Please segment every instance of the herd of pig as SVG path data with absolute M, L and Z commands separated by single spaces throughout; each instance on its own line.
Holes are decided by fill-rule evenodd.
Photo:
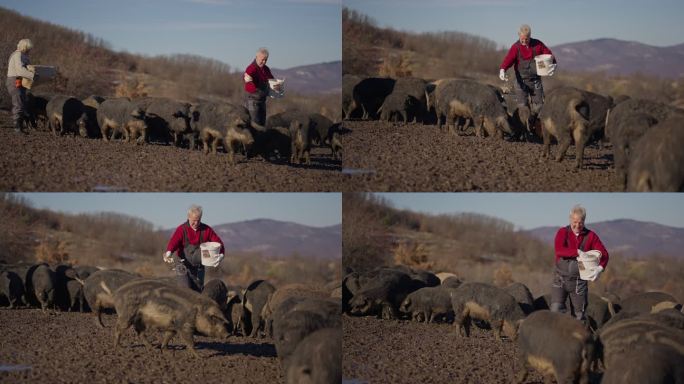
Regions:
M 254 281 L 246 289 L 230 288 L 220 279 L 212 279 L 206 283 L 201 294 L 178 285 L 174 278 L 147 278 L 122 270 L 60 264 L 54 266 L 39 264 L 0 265 L 0 305 L 40 307 L 44 312 L 50 310 L 83 311 L 86 304 L 95 316 L 97 325 L 103 329 L 102 312 L 115 310 L 117 318 L 114 328 L 114 346 L 121 349 L 120 336 L 131 326 L 150 352 L 154 348 L 148 337 L 162 331 L 162 338 L 159 347 L 163 354 L 172 338 L 178 335 L 191 356 L 198 357 L 193 338 L 194 333 L 225 340 L 230 336 L 270 337 L 273 341 L 287 383 L 333 383 L 341 381 L 341 289 L 340 285 L 318 288 L 301 284 L 289 284 L 277 288 L 265 280 Z
M 584 147 L 593 141 L 612 142 L 615 168 L 624 189 L 631 191 L 684 191 L 684 129 L 684 110 L 646 99 L 632 99 L 626 96 L 615 99 L 595 93 L 570 87 L 555 88 L 546 95 L 544 104 L 538 114 L 540 124 L 530 125 L 530 111 L 528 107 L 519 108 L 512 94 L 503 94 L 499 88 L 468 79 L 442 79 L 430 82 L 417 78 L 364 78 L 347 74 L 343 78 L 343 115 L 345 119 L 355 118 L 436 124 L 442 129 L 445 124 L 449 132 L 461 132 L 472 125 L 477 136 L 491 136 L 502 138 L 506 135 L 511 140 L 543 141 L 542 158 L 548 158 L 553 137 L 560 145 L 554 159 L 561 162 L 572 142 L 576 147 L 576 167 L 583 168 Z
M 201 141 L 205 153 L 211 151 L 215 154 L 220 145 L 228 154 L 230 162 L 234 162 L 234 153 L 239 152 L 247 157 L 260 156 L 267 160 L 280 159 L 298 164 L 303 160 L 309 165 L 312 144 L 330 148 L 335 159 L 341 159 L 342 147 L 339 139 L 340 123 L 335 123 L 319 113 L 308 114 L 297 110 L 290 110 L 269 116 L 264 127 L 253 123 L 245 107 L 226 103 L 204 102 L 194 105 L 166 98 L 145 97 L 131 100 L 125 97 L 105 99 L 99 96 L 91 96 L 81 100 L 67 95 L 40 95 L 28 94 L 29 127 L 43 127 L 52 131 L 55 135 L 70 134 L 107 141 L 119 138 L 127 142 L 131 141 L 141 144 L 154 142 L 167 144 L 172 142 L 176 145 L 196 149 Z
M 342 285 L 342 305 L 344 313 L 353 316 L 375 316 L 387 319 L 407 319 L 429 323 L 438 321 L 453 322 L 461 337 L 469 337 L 471 324 L 493 331 L 496 339 L 501 341 L 504 336 L 517 343 L 519 354 L 518 383 L 526 381 L 529 368 L 533 368 L 549 379 L 554 377 L 558 383 L 587 383 L 600 375 L 602 383 L 684 383 L 684 315 L 681 303 L 671 295 L 661 292 L 648 292 L 637 294 L 623 300 L 612 294 L 601 295 L 589 294 L 586 325 L 569 315 L 549 311 L 550 295 L 541 296 L 535 299 L 527 287 L 519 282 L 504 288 L 478 282 L 464 282 L 451 273 L 435 274 L 402 266 L 378 268 L 362 273 L 353 272 L 345 276 Z

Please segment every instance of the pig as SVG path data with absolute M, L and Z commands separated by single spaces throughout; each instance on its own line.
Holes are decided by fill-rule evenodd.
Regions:
M 264 330 L 265 325 L 262 319 L 261 315 L 263 308 L 266 304 L 270 295 L 276 290 L 272 284 L 264 280 L 256 280 L 248 286 L 244 294 L 244 299 L 243 306 L 245 313 L 245 319 L 249 318 L 249 327 L 251 337 L 255 338 L 259 335 L 259 331 Z
M 673 117 L 657 124 L 648 130 L 636 144 L 630 158 L 627 176 L 627 190 L 631 192 L 684 192 L 684 186 L 684 145 L 684 114 L 678 117 Z
M 389 78 L 364 78 L 355 85 L 353 89 L 353 98 L 355 105 L 360 106 L 362 110 L 362 120 L 377 119 L 377 112 L 382 105 L 386 97 L 392 93 L 396 80 Z
M 67 288 L 68 282 L 73 280 L 80 281 L 79 285 L 83 283 L 76 271 L 71 265 L 65 264 L 59 264 L 54 266 L 55 278 L 55 303 L 61 310 L 69 310 L 72 302 L 70 295 L 70 292 Z
M 84 301 L 83 286 L 83 282 L 79 280 L 71 279 L 66 282 L 66 287 L 69 299 L 69 305 L 68 310 L 69 312 L 76 307 L 77 303 L 78 305 L 77 310 L 82 313 L 84 309 L 83 305 Z
M 4 296 L 7 300 L 10 310 L 22 302 L 22 298 L 24 295 L 24 285 L 20 276 L 15 272 L 11 270 L 5 270 L 0 273 L 0 297 Z
M 448 129 L 456 119 L 455 127 L 463 126 L 463 130 L 468 123 L 461 124 L 462 121 L 471 120 L 475 127 L 475 135 L 483 138 L 485 134 L 503 139 L 503 133 L 513 134 L 508 115 L 505 108 L 500 95 L 496 90 L 489 86 L 472 80 L 449 80 L 439 85 L 436 91 L 436 111 L 439 129 L 442 129 L 442 118 L 445 117 Z
M 96 267 L 91 266 L 75 265 L 77 266 L 73 266 L 73 267 L 81 280 L 85 281 L 89 276 L 100 269 Z
M 684 352 L 674 347 L 662 344 L 646 344 L 632 349 L 628 349 L 616 359 L 610 369 L 606 369 L 601 380 L 601 384 L 621 384 L 625 383 L 658 384 L 665 383 L 680 384 L 684 383 Z
M 318 298 L 323 299 L 328 297 L 329 295 L 326 291 L 310 286 L 302 284 L 288 284 L 276 289 L 269 297 L 262 310 L 261 317 L 265 324 L 265 329 L 268 335 L 272 336 L 272 315 L 276 308 L 289 297 Z
M 227 306 L 228 292 L 227 287 L 224 282 L 219 279 L 212 279 L 205 284 L 202 290 L 202 295 L 206 296 L 215 301 L 221 310 L 225 313 Z
M 47 127 L 48 118 L 47 115 L 47 104 L 54 95 L 50 94 L 35 94 L 31 92 L 27 92 L 26 108 L 29 116 L 28 125 L 34 129 L 42 129 Z
M 229 299 L 227 304 L 226 315 L 230 318 L 231 328 L 231 333 L 235 335 L 241 333 L 245 336 L 244 325 L 244 309 L 241 296 L 240 295 L 236 295 Z
M 297 346 L 285 364 L 285 380 L 287 384 L 341 383 L 342 379 L 342 335 L 341 328 L 324 328 L 316 331 L 305 337 Z
M 595 357 L 595 342 L 592 336 L 580 322 L 567 315 L 546 310 L 541 310 L 531 314 L 520 325 L 517 342 L 518 346 L 519 371 L 517 378 L 517 383 L 523 383 L 528 376 L 528 366 L 538 371 L 547 378 L 554 377 L 558 383 L 582 383 L 587 384 L 589 379 L 589 371 Z
M 54 307 L 55 303 L 55 297 L 56 279 L 55 272 L 46 264 L 40 264 L 35 269 L 31 277 L 31 286 L 33 289 L 33 293 L 40 304 L 42 312 L 45 312 L 49 305 Z
M 297 110 L 290 110 L 272 115 L 267 118 L 266 125 L 266 130 L 273 130 L 279 128 L 287 128 L 290 141 L 290 163 L 298 164 L 303 157 L 305 160 L 306 164 L 310 164 L 310 152 L 312 140 L 317 132 L 315 128 L 315 123 L 311 119 L 309 115 Z
M 115 269 L 97 271 L 93 273 L 85 280 L 83 290 L 86 301 L 93 312 L 96 316 L 96 324 L 102 328 L 104 328 L 101 315 L 104 309 L 114 309 L 114 298 L 113 293 L 124 284 L 140 277 L 137 275 L 126 271 Z
M 342 145 L 339 137 L 341 130 L 341 123 L 334 123 L 326 117 L 317 113 L 309 114 L 309 121 L 315 126 L 315 130 L 313 132 L 312 141 L 317 142 L 319 146 L 327 146 L 331 149 L 334 160 L 335 159 L 341 160 L 342 150 Z
M 398 316 L 398 309 L 401 304 L 408 294 L 422 287 L 423 286 L 415 286 L 413 281 L 409 275 L 403 272 L 385 268 L 370 272 L 368 276 L 359 276 L 360 283 L 359 290 L 355 293 L 349 303 L 349 313 L 356 316 L 375 315 L 384 319 L 396 319 Z
M 84 113 L 78 121 L 79 133 L 80 136 L 86 138 L 101 138 L 101 131 L 97 119 L 97 111 L 101 104 L 105 100 L 102 96 L 92 95 L 82 100 L 83 108 Z
M 174 145 L 180 147 L 186 139 L 188 141 L 190 149 L 194 149 L 196 142 L 196 135 L 191 126 L 191 121 L 192 117 L 190 104 L 166 98 L 148 98 L 143 101 L 136 100 L 136 105 L 145 111 L 146 119 L 148 125 L 149 139 L 167 144 L 172 135 Z
M 651 127 L 676 115 L 681 115 L 684 111 L 652 100 L 642 99 L 628 99 L 614 106 L 607 116 L 605 132 L 612 144 L 615 170 L 623 187 L 627 185 L 627 174 L 634 148 L 644 134 L 649 131 Z
M 397 79 L 391 94 L 385 100 L 382 107 L 381 119 L 388 120 L 392 113 L 399 114 L 402 116 L 404 122 L 409 122 L 409 120 L 416 122 L 423 122 L 425 115 L 429 109 L 427 92 L 425 80 L 418 78 L 406 77 Z
M 273 337 L 276 350 L 278 356 L 281 361 L 287 361 L 288 357 L 293 353 L 300 341 L 310 334 L 319 329 L 326 328 L 336 328 L 341 329 L 342 323 L 339 302 L 327 300 L 304 298 L 302 301 L 298 302 L 288 311 L 282 311 L 280 307 L 274 314 L 273 327 Z
M 488 322 L 494 331 L 497 340 L 501 340 L 502 331 L 510 340 L 515 340 L 518 327 L 525 315 L 515 298 L 503 290 L 492 285 L 482 283 L 472 282 L 463 284 L 458 288 L 451 292 L 451 301 L 454 314 L 454 323 L 458 328 L 460 334 L 469 337 L 469 331 L 471 319 Z
M 576 162 L 576 168 L 582 168 L 583 164 L 584 149 L 592 137 L 600 137 L 605 128 L 605 119 L 613 100 L 597 94 L 569 87 L 561 87 L 550 92 L 541 111 L 539 116 L 542 126 L 542 133 L 544 145 L 542 159 L 550 156 L 551 137 L 555 137 L 559 144 L 559 148 L 555 160 L 560 162 L 573 140 L 577 149 Z
M 455 289 L 439 286 L 437 287 L 427 287 L 419 289 L 407 295 L 399 309 L 401 312 L 411 314 L 414 321 L 418 321 L 419 317 L 423 318 L 426 324 L 436 321 L 440 317 L 447 318 L 451 315 L 453 315 L 453 311 L 451 303 L 451 292 Z
M 249 153 L 255 139 L 249 117 L 249 113 L 245 107 L 228 104 L 208 103 L 203 103 L 196 107 L 192 113 L 193 117 L 192 119 L 193 131 L 199 132 L 199 136 L 203 144 L 204 153 L 209 153 L 210 146 L 212 153 L 216 154 L 218 144 L 222 145 L 228 154 L 228 159 L 231 164 L 235 164 L 234 154 L 237 146 L 243 147 L 245 153 Z
M 46 105 L 47 120 L 49 129 L 56 135 L 61 135 L 65 133 L 78 133 L 81 127 L 78 127 L 78 123 L 84 113 L 83 105 L 81 101 L 73 97 L 65 95 L 56 95 Z
M 362 78 L 358 76 L 348 74 L 344 74 L 342 81 L 342 107 L 343 119 L 349 119 L 356 115 L 359 107 L 354 99 L 353 92 L 357 84 L 361 82 Z
M 140 145 L 146 141 L 147 131 L 147 124 L 144 110 L 139 107 L 127 98 L 112 98 L 104 101 L 97 110 L 97 120 L 101 131 L 102 139 L 105 141 L 112 139 L 119 133 L 123 136 L 124 141 L 129 142 L 131 139 L 136 141 Z
M 627 352 L 631 350 L 639 350 L 647 345 L 665 346 L 669 346 L 673 347 L 681 353 L 684 351 L 684 332 L 680 329 L 670 326 L 665 319 L 657 320 L 649 317 L 654 315 L 648 316 L 640 316 L 633 318 L 619 321 L 604 327 L 599 331 L 598 336 L 600 351 L 600 357 L 603 364 L 607 371 L 613 369 L 622 360 L 622 356 Z
M 527 315 L 534 311 L 534 299 L 528 287 L 521 283 L 515 282 L 510 285 L 504 289 L 505 291 L 515 298 L 523 312 Z
M 210 337 L 225 339 L 229 336 L 227 329 L 228 323 L 218 305 L 211 299 L 184 287 L 171 285 L 148 279 L 138 279 L 127 283 L 120 287 L 114 295 L 114 304 L 118 317 L 114 332 L 114 347 L 119 348 L 121 333 L 132 326 L 148 348 L 153 348 L 145 334 L 149 330 L 158 330 L 164 332 L 163 339 L 160 347 L 162 351 L 166 348 L 170 340 L 178 333 L 185 344 L 188 351 L 193 357 L 199 358 L 194 346 L 193 334 L 196 331 Z
M 654 291 L 652 292 L 646 292 L 633 295 L 621 301 L 620 305 L 621 307 L 621 311 L 644 313 L 652 313 L 653 308 L 664 303 L 672 303 L 671 307 L 673 307 L 680 302 L 675 297 L 667 293 L 663 292 Z
M 463 282 L 463 281 L 457 277 L 453 276 L 452 277 L 448 277 L 443 280 L 441 284 L 442 287 L 449 288 L 457 288 L 464 283 Z

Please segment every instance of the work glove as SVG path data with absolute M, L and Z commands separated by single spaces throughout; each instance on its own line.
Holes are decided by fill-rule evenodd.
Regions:
M 168 251 L 166 251 L 163 256 L 163 258 L 164 262 L 169 263 L 173 263 L 172 252 Z
M 551 64 L 549 65 L 548 76 L 553 76 L 555 72 L 557 65 L 558 64 Z
M 603 271 L 604 269 L 603 267 L 599 265 L 593 271 L 592 275 L 587 279 L 585 279 L 589 281 L 593 281 L 597 280 L 600 275 Z
M 224 254 L 219 254 L 217 259 L 216 260 L 213 264 L 214 265 L 208 265 L 211 267 L 217 267 L 220 263 L 224 257 Z
M 245 83 L 253 81 L 253 79 L 249 74 L 245 73 L 244 72 L 244 77 L 243 75 L 244 81 Z
M 508 78 L 504 69 L 500 69 L 499 76 L 499 78 L 503 81 L 507 81 L 508 79 Z

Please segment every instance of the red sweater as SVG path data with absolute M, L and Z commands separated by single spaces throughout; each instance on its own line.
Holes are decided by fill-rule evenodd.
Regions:
M 271 72 L 268 66 L 259 67 L 254 60 L 250 65 L 246 68 L 245 73 L 249 75 L 253 80 L 249 82 L 245 82 L 245 91 L 251 94 L 255 93 L 258 89 L 267 90 L 268 88 L 268 79 L 273 79 L 274 77 Z
M 529 45 L 524 46 L 518 42 L 514 43 L 509 50 L 502 63 L 500 69 L 508 70 L 512 65 L 517 72 L 518 62 L 517 58 L 518 54 L 518 46 L 520 46 L 520 52 L 523 60 L 529 60 L 533 58 L 533 49 L 536 57 L 541 54 L 553 54 L 540 40 L 534 39 L 530 39 Z M 556 62 L 554 56 L 554 63 Z
M 556 264 L 561 257 L 568 257 L 575 258 L 578 256 L 577 251 L 582 240 L 586 236 L 588 236 L 583 247 L 585 251 L 594 250 L 600 251 L 602 256 L 598 264 L 605 268 L 608 262 L 609 257 L 608 252 L 597 235 L 592 231 L 585 228 L 580 232 L 579 236 L 576 236 L 571 230 L 566 227 L 562 227 L 558 231 L 555 237 L 555 262 Z
M 183 228 L 185 227 L 190 244 L 199 246 L 200 242 L 199 234 L 200 236 L 200 229 L 202 233 L 202 242 L 219 242 L 221 245 L 221 253 L 225 253 L 224 245 L 222 241 L 210 226 L 209 226 L 201 222 L 197 232 L 186 222 L 178 226 L 168 243 L 167 250 L 173 253 L 177 251 L 180 258 L 184 258 L 184 248 L 186 244 L 184 242 Z

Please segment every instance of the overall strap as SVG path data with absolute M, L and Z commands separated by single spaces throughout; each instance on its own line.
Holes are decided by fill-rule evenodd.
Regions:
M 183 225 L 183 231 L 184 241 L 186 245 L 189 244 L 190 244 L 189 238 L 187 234 L 187 227 L 190 225 L 186 223 L 186 225 Z M 199 242 L 201 245 L 202 241 L 202 232 L 201 225 L 200 223 L 199 238 Z
M 586 241 L 589 236 L 589 231 L 585 229 L 586 233 L 586 234 L 583 238 L 579 245 L 579 249 L 585 252 L 584 245 Z

